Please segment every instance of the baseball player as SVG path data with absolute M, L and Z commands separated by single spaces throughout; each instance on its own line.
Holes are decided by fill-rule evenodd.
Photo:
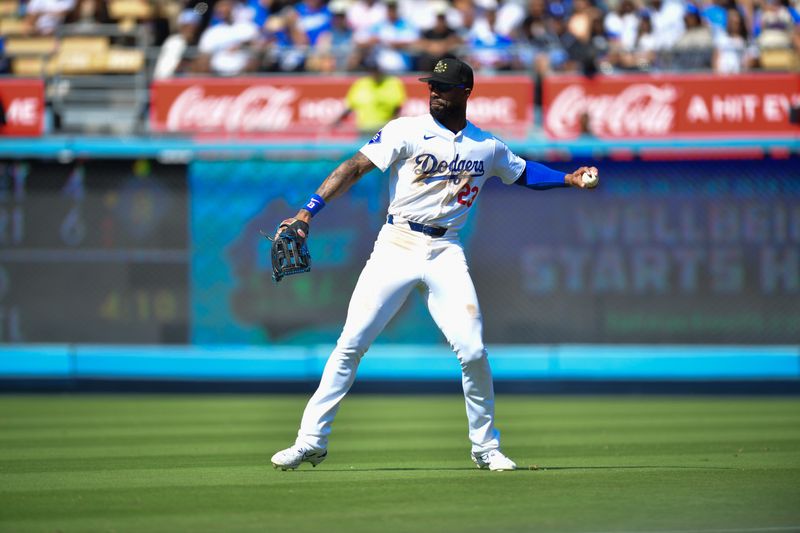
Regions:
M 353 156 L 333 171 L 297 215 L 280 225 L 299 227 L 307 235 L 310 219 L 332 199 L 342 194 L 374 167 L 390 173 L 390 200 L 386 224 L 381 228 L 371 255 L 359 277 L 350 301 L 345 326 L 324 368 L 319 387 L 306 405 L 295 444 L 270 458 L 274 468 L 295 469 L 304 461 L 316 466 L 326 458 L 329 433 L 340 403 L 353 384 L 359 363 L 365 352 L 415 288 L 421 288 L 432 317 L 451 345 L 461 365 L 472 461 L 480 468 L 496 471 L 516 469 L 515 463 L 500 451 L 499 431 L 494 427 L 494 393 L 491 371 L 482 337 L 482 314 L 458 235 L 487 178 L 498 177 L 506 184 L 515 184 L 535 189 L 572 186 L 582 188 L 596 187 L 598 171 L 595 167 L 582 167 L 568 175 L 514 155 L 503 142 L 466 120 L 466 106 L 473 89 L 473 72 L 470 66 L 455 58 L 444 58 L 436 64 L 432 74 L 420 79 L 429 86 L 429 115 L 393 119 Z

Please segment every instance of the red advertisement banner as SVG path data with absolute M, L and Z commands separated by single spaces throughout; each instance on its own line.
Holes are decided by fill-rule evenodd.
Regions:
M 326 77 L 276 77 L 223 79 L 217 78 L 186 78 L 153 82 L 151 89 L 151 126 L 153 131 L 203 134 L 227 134 L 253 136 L 276 136 L 302 139 L 356 134 L 352 127 L 335 129 L 329 127 L 344 109 L 344 98 L 356 76 Z M 470 120 L 498 135 L 518 138 L 525 137 L 533 125 L 533 81 L 524 75 L 503 77 L 477 78 L 468 109 Z M 413 77 L 404 77 L 408 98 L 400 114 L 406 116 L 422 114 L 428 111 L 428 87 Z
M 44 84 L 43 80 L 15 79 L 2 79 L 0 83 L 0 136 L 41 136 L 43 132 L 44 120 Z
M 800 105 L 800 75 L 788 73 L 725 76 L 697 75 L 662 75 L 600 76 L 590 79 L 577 76 L 552 77 L 545 79 L 543 87 L 544 129 L 549 137 L 557 139 L 575 138 L 586 132 L 602 138 L 643 138 L 774 135 L 800 134 L 800 126 L 789 123 L 789 107 Z

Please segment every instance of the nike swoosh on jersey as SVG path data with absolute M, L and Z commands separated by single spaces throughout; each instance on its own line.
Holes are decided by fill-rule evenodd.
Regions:
M 429 140 L 435 137 L 435 135 L 429 135 L 431 136 L 425 135 L 423 135 L 423 139 L 425 140 Z

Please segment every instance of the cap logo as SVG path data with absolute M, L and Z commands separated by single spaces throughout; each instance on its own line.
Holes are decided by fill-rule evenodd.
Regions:
M 442 60 L 440 60 L 435 66 L 433 70 L 434 73 L 444 73 L 447 69 L 447 63 L 446 63 Z

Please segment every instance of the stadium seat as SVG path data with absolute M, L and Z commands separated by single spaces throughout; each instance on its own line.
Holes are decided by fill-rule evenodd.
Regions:
M 777 48 L 775 49 L 762 49 L 760 52 L 760 62 L 762 69 L 768 70 L 793 71 L 800 69 L 800 60 L 797 53 L 793 50 L 789 48 Z
M 20 11 L 19 6 L 18 0 L 0 0 L 0 16 L 18 15 Z
M 9 56 L 19 56 L 24 55 L 28 56 L 37 55 L 45 55 L 53 53 L 56 48 L 57 42 L 54 37 L 10 37 L 5 40 L 5 54 Z
M 103 53 L 108 51 L 109 47 L 109 39 L 107 36 L 93 35 L 70 35 L 61 38 L 59 49 L 62 51 L 85 51 L 97 53 Z
M 143 51 L 138 49 L 116 47 L 112 47 L 108 52 L 105 72 L 110 73 L 122 73 L 133 74 L 143 70 L 145 63 L 145 56 Z
M 13 59 L 12 64 L 11 71 L 15 76 L 24 77 L 42 77 L 50 74 L 50 70 L 49 65 L 51 64 L 42 57 L 19 57 Z
M 153 13 L 153 7 L 149 1 L 145 0 L 111 0 L 108 4 L 109 14 L 112 19 L 116 20 L 121 31 L 128 32 L 132 31 L 136 26 L 138 21 L 149 19 Z
M 55 58 L 55 68 L 59 73 L 68 74 L 87 74 L 103 72 L 106 68 L 109 49 L 109 38 L 104 36 L 66 36 L 61 39 Z
M 109 13 L 112 19 L 118 19 L 131 18 L 140 19 L 149 18 L 152 14 L 152 7 L 149 1 L 143 0 L 111 0 L 109 3 Z
M 8 37 L 5 41 L 5 55 L 11 59 L 11 73 L 17 76 L 32 77 L 39 77 L 47 73 L 48 58 L 56 51 L 57 41 L 54 37 Z
M 177 20 L 179 14 L 183 8 L 181 3 L 175 0 L 161 0 L 158 4 L 159 12 L 162 16 L 167 18 L 171 20 Z
M 25 35 L 28 31 L 28 25 L 23 19 L 18 17 L 5 16 L 0 19 L 0 36 L 19 35 Z

